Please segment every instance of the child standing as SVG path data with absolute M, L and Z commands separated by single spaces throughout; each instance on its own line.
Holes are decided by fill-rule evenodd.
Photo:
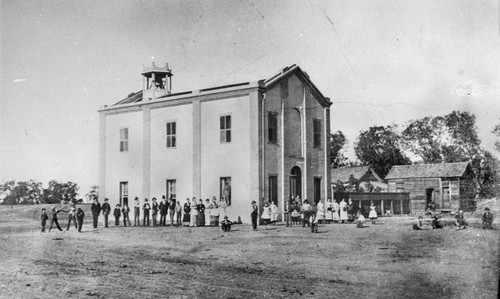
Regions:
M 78 223 L 78 232 L 82 233 L 81 232 L 82 226 L 83 226 L 83 222 L 85 214 L 83 210 L 80 208 L 78 208 L 76 214 L 77 221 Z
M 123 209 L 122 207 L 123 218 L 124 226 L 126 227 L 128 221 L 128 226 L 131 226 L 131 222 L 129 218 L 129 215 L 130 209 L 127 204 L 124 204 Z
M 40 216 L 41 224 L 41 228 L 42 226 L 41 232 L 45 232 L 45 228 L 47 219 L 48 219 L 48 215 L 46 213 L 46 209 L 44 208 L 42 208 Z
M 371 202 L 370 207 L 369 217 L 372 221 L 372 224 L 375 224 L 375 220 L 376 220 L 378 215 L 377 214 L 376 210 L 375 209 L 376 207 L 373 202 Z
M 176 219 L 176 226 L 178 227 L 182 226 L 182 208 L 180 204 L 180 201 L 177 201 L 177 203 L 175 207 Z
M 121 214 L 121 211 L 120 206 L 118 203 L 115 208 L 113 213 L 115 220 L 115 227 L 118 227 L 119 226 L 119 222 Z
M 75 227 L 76 228 L 77 228 L 76 213 L 76 208 L 74 203 L 73 202 L 69 211 L 68 215 L 67 232 L 69 229 L 73 220 Z

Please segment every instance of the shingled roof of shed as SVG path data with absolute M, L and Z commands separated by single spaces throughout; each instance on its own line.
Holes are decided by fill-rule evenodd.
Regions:
M 399 165 L 393 166 L 385 178 L 385 179 L 412 178 L 427 178 L 450 177 L 462 177 L 467 169 L 469 162 L 458 162 L 456 163 L 425 164 L 413 165 Z
M 370 166 L 356 166 L 358 167 L 353 167 L 339 168 L 331 169 L 331 181 L 332 183 L 336 183 L 340 180 L 342 182 L 348 182 L 351 175 L 356 179 L 359 180 L 369 172 L 380 182 L 383 183 L 383 181 L 373 170 Z

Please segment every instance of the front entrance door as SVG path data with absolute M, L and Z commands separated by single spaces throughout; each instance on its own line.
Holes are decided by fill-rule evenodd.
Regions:
M 301 185 L 301 171 L 299 167 L 296 166 L 292 168 L 290 175 L 290 195 L 292 199 L 295 199 L 299 195 L 302 201 Z
M 445 209 L 450 209 L 450 189 L 448 187 L 444 187 L 442 190 L 443 202 L 442 208 Z

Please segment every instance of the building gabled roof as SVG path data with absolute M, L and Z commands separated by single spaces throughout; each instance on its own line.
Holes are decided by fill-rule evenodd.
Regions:
M 298 66 L 294 64 L 294 65 L 285 68 L 279 73 L 265 80 L 264 81 L 264 86 L 267 90 L 271 88 L 280 82 L 285 78 L 295 75 L 316 94 L 319 98 L 320 103 L 324 106 L 331 106 L 332 104 L 329 99 L 324 96 L 309 78 L 309 75 Z
M 458 162 L 456 163 L 425 164 L 413 165 L 397 165 L 393 166 L 385 178 L 386 179 L 413 178 L 428 178 L 451 177 L 462 177 L 464 174 L 470 162 Z
M 310 79 L 308 74 L 302 70 L 296 64 L 285 68 L 279 73 L 267 79 L 259 81 L 259 86 L 265 88 L 263 89 L 268 90 L 286 78 L 295 75 L 306 85 L 310 88 L 313 93 L 317 95 L 316 97 L 322 106 L 327 107 L 332 105 L 329 99 L 323 96 L 323 95 Z M 244 82 L 242 83 L 232 84 L 208 88 L 197 90 L 196 92 L 200 93 L 214 91 L 224 91 L 225 89 L 246 88 L 250 87 L 250 82 Z M 127 97 L 117 102 L 112 106 L 118 106 L 120 105 L 141 102 L 143 95 L 143 91 L 142 90 L 129 94 Z M 190 95 L 195 94 L 195 91 L 186 91 L 164 95 L 157 98 L 162 99 L 176 96 Z
M 373 176 L 378 182 L 383 183 L 383 181 L 370 166 L 359 166 L 357 167 L 353 167 L 339 168 L 331 169 L 331 182 L 336 184 L 339 180 L 344 183 L 349 181 L 350 176 L 353 175 L 354 179 L 360 180 L 367 175 L 369 176 L 373 175 Z

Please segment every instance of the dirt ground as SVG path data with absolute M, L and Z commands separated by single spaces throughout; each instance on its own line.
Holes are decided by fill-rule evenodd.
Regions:
M 49 233 L 40 234 L 38 216 L 39 206 L 10 207 L 0 206 L 0 298 L 257 298 L 497 298 L 500 266 L 499 255 L 500 233 L 497 213 L 494 230 L 483 230 L 477 227 L 478 219 L 468 219 L 472 227 L 457 232 L 451 225 L 439 230 L 412 231 L 411 226 L 415 218 L 407 217 L 379 218 L 375 226 L 368 222 L 361 229 L 352 224 L 335 224 L 321 225 L 317 234 L 301 227 L 261 226 L 256 232 L 248 225 L 235 225 L 229 233 L 223 233 L 219 227 L 189 228 L 164 227 L 158 228 L 134 227 L 102 228 L 102 222 L 97 230 L 91 229 L 91 217 L 87 216 L 82 233 L 78 233 L 73 226 L 68 232 L 53 230 Z M 66 214 L 62 214 L 60 223 L 66 225 Z M 444 219 L 444 223 L 451 223 L 453 219 Z

